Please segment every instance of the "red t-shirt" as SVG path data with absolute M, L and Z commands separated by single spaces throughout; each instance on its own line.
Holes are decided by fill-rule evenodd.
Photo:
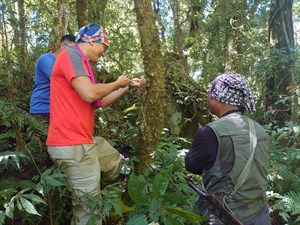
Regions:
M 94 127 L 94 109 L 91 103 L 82 100 L 78 93 L 73 88 L 71 84 L 72 79 L 75 79 L 79 76 L 89 76 L 86 65 L 77 49 L 74 47 L 68 47 L 60 53 L 57 57 L 53 68 L 50 87 L 50 122 L 48 130 L 48 135 L 46 143 L 49 146 L 67 146 L 81 144 L 88 144 L 93 142 L 92 135 Z

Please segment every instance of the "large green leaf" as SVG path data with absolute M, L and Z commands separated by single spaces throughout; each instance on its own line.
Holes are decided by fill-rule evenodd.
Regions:
M 169 184 L 170 178 L 170 174 L 165 170 L 161 170 L 154 178 L 153 183 L 153 187 L 152 185 L 153 193 L 156 195 L 154 196 L 160 197 L 164 195 L 165 194 Z
M 152 198 L 152 199 L 149 206 L 149 211 L 150 219 L 153 221 L 158 221 L 160 216 L 162 212 L 159 201 L 156 198 Z
M 176 208 L 166 207 L 166 210 L 186 219 L 192 222 L 201 222 L 207 220 L 207 217 L 204 217 L 200 216 L 197 214 L 183 210 L 180 208 Z
M 18 186 L 15 187 L 19 187 L 23 189 L 31 189 L 35 188 L 36 184 L 30 180 L 19 180 L 17 181 L 18 185 Z
M 1 211 L 0 212 L 0 225 L 3 225 L 4 223 L 5 217 L 5 213 Z
M 173 218 L 169 217 L 163 217 L 163 220 L 162 218 L 164 225 L 183 225 L 181 222 Z
M 6 208 L 5 212 L 6 216 L 10 218 L 11 219 L 13 219 L 14 215 L 14 209 L 15 211 L 14 202 L 11 202 L 9 205 L 5 206 Z
M 42 173 L 41 177 L 42 179 L 48 176 L 52 173 L 53 173 L 53 168 L 51 167 L 47 169 Z
M 146 219 L 145 215 L 136 215 L 130 219 L 126 224 L 127 225 L 148 225 L 147 219 Z
M 122 212 L 121 205 L 122 202 L 120 202 L 117 200 L 113 200 L 112 203 L 113 208 L 117 215 L 122 216 Z M 122 201 L 121 199 L 120 201 Z
M 18 210 L 22 211 L 23 209 L 22 205 L 19 198 L 18 200 L 17 198 L 17 202 L 16 200 Z
M 36 210 L 33 204 L 25 198 L 21 197 L 20 198 L 20 199 L 22 206 L 24 209 L 26 211 L 31 214 L 37 215 L 41 216 Z
M 0 191 L 0 198 L 8 199 L 12 197 L 11 196 L 15 194 L 16 192 L 17 194 L 17 190 L 13 187 L 11 188 L 5 189 Z
M 188 197 L 185 195 L 179 192 L 172 192 L 174 193 L 167 192 L 164 197 L 164 203 L 169 202 L 170 204 L 170 205 L 182 203 L 186 202 Z
M 116 210 L 113 202 L 113 205 L 114 209 L 110 211 L 109 217 L 112 218 L 113 218 L 117 216 L 122 216 L 122 215 L 130 213 L 135 211 L 136 208 L 134 204 L 133 206 L 129 206 L 125 205 L 121 200 L 120 205 L 121 213 L 116 211 L 119 209 Z
M 38 184 L 37 184 L 35 189 L 42 195 L 44 195 L 44 186 L 40 183 Z
M 24 197 L 31 200 L 33 202 L 39 203 L 43 203 L 46 204 L 46 203 L 42 198 L 37 195 L 33 194 L 23 194 L 23 198 Z
M 147 204 L 147 199 L 144 193 L 143 194 L 143 190 L 147 183 L 144 181 L 139 177 L 133 174 L 132 174 L 128 182 L 128 191 L 129 195 L 134 202 L 138 204 Z
M 64 184 L 58 180 L 55 179 L 49 176 L 46 176 L 44 179 L 48 185 L 55 186 L 64 186 Z

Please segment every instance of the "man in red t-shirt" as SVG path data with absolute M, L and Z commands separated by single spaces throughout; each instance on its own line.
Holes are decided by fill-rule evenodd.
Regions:
M 104 139 L 100 137 L 92 137 L 94 126 L 94 111 L 95 107 L 106 107 L 122 96 L 128 89 L 129 85 L 140 87 L 147 81 L 143 78 L 131 80 L 125 75 L 120 76 L 116 81 L 109 83 L 95 83 L 94 75 L 89 62 L 96 62 L 100 57 L 104 55 L 105 51 L 108 46 L 108 40 L 104 28 L 97 24 L 89 24 L 79 29 L 79 34 L 76 39 L 77 45 L 66 49 L 58 55 L 53 68 L 50 89 L 50 121 L 47 140 L 48 151 L 52 159 L 60 165 L 67 164 L 67 171 L 68 181 L 73 190 L 75 195 L 73 201 L 73 206 L 74 223 L 78 225 L 86 225 L 91 215 L 98 212 L 90 212 L 87 206 L 88 202 L 84 195 L 88 193 L 95 196 L 100 195 L 100 173 L 104 172 L 107 178 L 113 180 L 118 176 L 118 172 L 122 158 L 119 152 L 115 149 Z M 101 224 L 100 220 L 97 224 Z

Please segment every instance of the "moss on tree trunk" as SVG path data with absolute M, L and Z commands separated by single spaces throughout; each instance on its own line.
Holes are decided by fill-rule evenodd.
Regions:
M 151 163 L 151 158 L 150 154 L 155 150 L 163 127 L 165 115 L 165 111 L 167 104 L 164 100 L 166 95 L 165 90 L 165 80 L 164 76 L 165 72 L 164 63 L 160 47 L 161 46 L 158 34 L 158 29 L 155 24 L 155 19 L 153 9 L 152 9 L 150 0 L 135 0 L 135 6 L 140 37 L 141 43 L 145 74 L 148 81 L 142 103 L 142 122 L 140 139 L 138 153 L 138 159 L 141 161 L 136 166 L 135 170 L 137 174 L 141 174 Z

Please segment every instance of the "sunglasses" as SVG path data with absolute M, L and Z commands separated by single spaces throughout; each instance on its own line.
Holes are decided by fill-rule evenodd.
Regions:
M 61 42 L 67 47 L 71 46 L 65 42 Z

